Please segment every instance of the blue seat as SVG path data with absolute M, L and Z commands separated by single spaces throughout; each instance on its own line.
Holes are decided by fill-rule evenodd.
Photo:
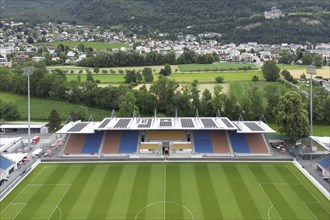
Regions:
M 138 141 L 139 131 L 123 131 L 122 133 L 119 150 L 119 153 L 135 153 L 137 149 L 137 145 Z
M 240 153 L 250 153 L 249 145 L 248 144 L 245 134 L 238 133 L 231 131 L 228 132 L 230 140 L 232 146 L 233 152 Z
M 2 156 L 0 156 L 0 168 L 4 170 L 5 170 L 13 164 L 13 162 L 7 159 Z
M 99 132 L 92 134 L 88 134 L 86 137 L 85 142 L 81 151 L 82 154 L 93 154 L 98 153 L 101 143 L 103 135 L 103 132 Z
M 194 134 L 194 140 L 195 152 L 200 153 L 213 153 L 212 143 L 210 133 L 209 131 L 194 131 L 193 136 Z

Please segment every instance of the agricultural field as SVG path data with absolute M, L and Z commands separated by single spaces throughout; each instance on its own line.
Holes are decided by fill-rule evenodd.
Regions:
M 215 78 L 219 76 L 224 77 L 224 82 L 243 81 L 251 81 L 252 77 L 255 75 L 259 77 L 259 81 L 264 79 L 261 71 L 247 71 L 245 72 L 215 72 L 193 73 L 172 73 L 168 78 L 173 79 L 180 83 L 191 83 L 196 80 L 201 83 L 215 83 Z M 104 74 L 100 73 L 98 74 L 93 74 L 94 80 L 99 80 L 103 84 L 119 83 L 124 83 L 125 79 L 124 78 L 125 74 Z M 70 80 L 76 80 L 79 74 L 66 74 L 67 78 L 70 82 Z M 157 80 L 159 75 L 158 73 L 153 73 L 154 77 L 154 80 Z M 86 78 L 84 74 L 81 74 L 81 81 L 86 81 Z
M 72 48 L 76 47 L 80 44 L 83 44 L 86 48 L 90 47 L 95 49 L 98 50 L 102 50 L 118 48 L 124 47 L 129 48 L 131 48 L 132 47 L 128 45 L 123 43 L 114 43 L 96 42 L 85 42 L 65 41 L 57 41 L 53 42 L 48 42 L 34 43 L 34 45 L 49 45 L 57 47 L 60 43 L 61 44 L 65 46 L 68 46 Z
M 99 80 L 101 84 L 121 84 L 125 82 L 125 74 L 93 74 L 94 81 L 95 80 Z M 66 74 L 66 77 L 68 81 L 77 80 L 79 74 Z M 81 82 L 85 82 L 87 80 L 86 75 L 82 74 L 80 75 L 81 79 Z
M 235 163 L 231 162 L 221 163 L 176 163 L 164 162 L 162 163 L 135 163 L 41 164 L 18 186 L 0 203 L 0 219 L 7 219 L 106 219 L 127 220 L 154 219 L 181 220 L 204 219 L 229 219 L 242 220 L 246 219 L 273 220 L 277 219 L 314 220 L 328 220 L 330 216 L 329 202 L 305 176 L 291 163 Z
M 237 71 L 235 72 L 211 72 L 191 73 L 172 73 L 170 77 L 170 78 L 174 79 L 179 82 L 185 82 L 190 83 L 194 81 L 195 80 L 197 80 L 202 83 L 211 83 L 215 82 L 215 78 L 219 76 L 223 77 L 225 82 L 242 81 L 251 81 L 253 76 L 255 75 L 259 77 L 259 80 L 263 80 L 264 78 L 261 71 L 240 71 L 242 72 Z
M 54 108 L 60 115 L 62 120 L 66 120 L 71 110 L 76 110 L 80 105 L 73 104 L 61 101 L 56 101 L 44 99 L 34 98 L 31 97 L 31 120 L 38 121 L 48 121 L 49 114 Z M 2 100 L 7 101 L 13 102 L 13 103 L 17 104 L 19 112 L 21 113 L 21 120 L 27 120 L 27 113 L 28 109 L 27 102 L 27 96 L 23 96 L 4 92 L 0 92 L 0 96 Z M 91 108 L 87 107 L 89 113 L 93 116 L 94 120 L 101 120 L 105 117 L 111 115 L 111 111 L 101 110 L 102 109 Z
M 255 82 L 249 81 L 251 82 L 234 82 L 230 83 L 230 88 L 229 90 L 234 93 L 237 97 L 243 97 L 246 92 L 254 87 L 256 87 L 260 90 L 264 90 L 265 87 L 271 85 L 282 85 L 276 82 L 267 82 L 263 81 Z
M 240 70 L 240 68 L 246 68 L 248 67 L 252 69 L 250 70 L 256 70 L 258 69 L 256 65 L 254 64 L 235 63 L 227 62 L 222 63 L 221 61 L 221 63 L 205 64 L 184 64 L 178 65 L 180 72 L 187 72 L 206 71 L 229 71 Z

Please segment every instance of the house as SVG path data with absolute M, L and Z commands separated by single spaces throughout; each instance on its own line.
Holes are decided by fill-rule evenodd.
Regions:
M 278 19 L 283 16 L 282 11 L 278 9 L 274 6 L 273 6 L 270 11 L 265 11 L 264 13 L 265 19 Z

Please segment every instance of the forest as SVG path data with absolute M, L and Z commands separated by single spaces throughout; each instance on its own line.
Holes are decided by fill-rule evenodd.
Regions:
M 1 0 L 1 19 L 8 19 L 28 21 L 32 23 L 38 23 L 50 21 L 60 23 L 64 21 L 73 24 L 93 24 L 124 31 L 136 33 L 141 36 L 148 37 L 156 37 L 158 33 L 167 32 L 172 36 L 179 33 L 188 34 L 196 34 L 208 32 L 222 33 L 222 42 L 232 42 L 236 43 L 254 41 L 261 43 L 278 43 L 287 42 L 291 43 L 318 42 L 329 42 L 328 34 L 330 30 L 330 5 L 328 1 L 318 0 L 279 0 L 275 1 L 259 0 L 250 1 L 242 0 L 202 0 L 87 0 L 63 0 L 59 1 L 43 0 Z M 269 10 L 274 5 L 281 10 L 285 16 L 279 19 L 267 20 L 263 17 L 263 12 Z

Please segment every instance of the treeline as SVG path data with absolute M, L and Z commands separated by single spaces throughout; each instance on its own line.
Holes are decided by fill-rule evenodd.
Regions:
M 86 74 L 87 82 L 80 82 L 81 78 L 73 81 L 67 81 L 66 76 L 61 70 L 56 69 L 52 71 L 47 71 L 46 66 L 43 62 L 26 64 L 34 66 L 34 74 L 30 76 L 31 96 L 46 99 L 65 101 L 76 104 L 110 110 L 117 110 L 117 116 L 132 116 L 134 109 L 140 116 L 152 116 L 156 108 L 159 114 L 172 117 L 177 109 L 179 116 L 194 116 L 198 110 L 200 116 L 214 116 L 218 109 L 222 115 L 236 121 L 241 114 L 245 120 L 258 120 L 263 113 L 269 121 L 274 121 L 277 114 L 276 107 L 281 97 L 289 90 L 295 90 L 297 89 L 285 84 L 273 83 L 268 85 L 262 90 L 254 87 L 244 92 L 244 97 L 238 97 L 233 92 L 223 93 L 221 84 L 217 84 L 214 88 L 213 95 L 209 89 L 200 92 L 197 80 L 190 84 L 183 85 L 162 75 L 155 81 L 148 86 L 144 85 L 139 89 L 134 89 L 129 85 L 99 87 L 90 74 Z M 21 95 L 27 95 L 27 77 L 23 73 L 23 66 L 17 66 L 12 69 L 6 68 L 0 68 L 0 90 Z M 313 110 L 314 120 L 322 123 L 326 122 L 330 123 L 330 95 L 322 88 L 315 88 L 313 99 Z M 146 68 L 142 77 L 150 77 L 151 70 Z M 304 105 L 305 111 L 308 111 L 308 99 L 304 99 Z
M 214 62 L 219 61 L 217 54 L 197 54 L 195 51 L 186 49 L 177 59 L 174 52 L 163 54 L 156 52 L 150 52 L 145 54 L 141 54 L 134 51 L 130 52 L 125 52 L 121 51 L 117 52 L 106 51 L 100 53 L 95 56 L 89 56 L 82 60 L 77 64 L 78 66 L 89 67 L 97 67 L 101 68 L 106 67 L 119 67 L 140 66 L 144 66 L 161 65 L 168 64 L 172 65 L 177 64 L 189 64 L 193 63 L 206 64 L 210 64 Z

